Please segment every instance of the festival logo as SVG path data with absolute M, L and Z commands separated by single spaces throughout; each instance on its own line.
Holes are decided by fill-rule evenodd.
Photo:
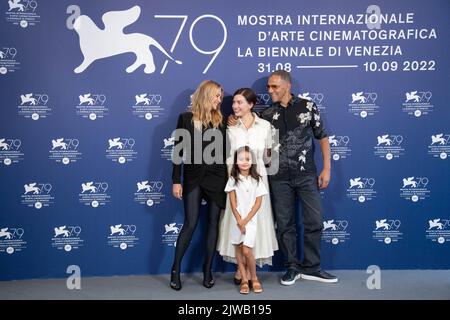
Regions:
M 351 103 L 347 106 L 349 107 L 348 112 L 361 117 L 361 118 L 365 118 L 369 116 L 373 116 L 374 114 L 378 112 L 379 106 L 375 104 L 379 95 L 375 92 L 365 92 L 361 91 L 357 92 L 351 94 Z
M 37 10 L 38 6 L 38 2 L 35 0 L 8 0 L 8 9 L 5 13 L 6 17 L 6 21 L 23 28 L 26 28 L 30 26 L 34 26 L 40 22 L 40 17 Z
M 67 165 L 71 163 L 76 162 L 82 159 L 82 154 L 79 150 L 80 141 L 76 138 L 64 138 L 56 138 L 51 140 L 51 148 L 49 151 L 49 159 L 57 163 L 61 163 Z
M 16 48 L 12 47 L 3 47 L 0 51 L 0 76 L 9 73 L 13 73 L 18 70 L 20 69 L 20 63 L 17 59 L 16 57 L 18 52 Z
M 103 118 L 108 115 L 109 109 L 106 104 L 107 98 L 105 94 L 93 93 L 85 93 L 78 96 L 79 103 L 76 107 L 77 111 L 77 115 L 83 118 L 87 118 L 93 121 L 99 118 Z
M 6 167 L 12 164 L 16 164 L 24 160 L 24 155 L 21 149 L 22 142 L 20 139 L 3 137 L 0 136 L 0 163 L 3 163 Z
M 414 90 L 415 91 L 405 92 L 405 99 L 402 106 L 402 111 L 410 115 L 414 115 L 416 117 L 421 117 L 422 115 L 426 115 L 432 112 L 435 107 L 431 104 L 432 92 L 428 91 L 424 91 Z
M 404 139 L 402 135 L 384 134 L 377 136 L 377 143 L 374 147 L 374 154 L 375 156 L 389 160 L 403 156 L 405 152 L 403 145 Z
M 88 181 L 81 184 L 81 192 L 78 194 L 79 198 L 79 202 L 87 206 L 92 206 L 90 207 L 96 208 L 100 206 L 103 206 L 110 202 L 110 196 L 107 192 L 110 185 L 106 182 Z
M 136 225 L 132 224 L 117 224 L 109 227 L 109 231 L 107 237 L 108 245 L 123 250 L 134 247 L 138 244 L 139 239 L 136 233 L 137 229 Z
M 328 243 L 335 245 L 343 243 L 350 239 L 349 227 L 348 229 L 349 224 L 347 220 L 342 220 L 332 219 L 323 221 L 323 225 L 322 240 Z
M 376 197 L 377 193 L 374 188 L 375 183 L 375 179 L 370 177 L 356 177 L 349 179 L 349 187 L 347 190 L 347 196 L 348 198 L 361 203 L 372 200 Z
M 372 239 L 382 242 L 389 245 L 393 242 L 397 242 L 402 239 L 403 233 L 400 231 L 401 221 L 397 219 L 390 219 L 384 218 L 375 221 L 374 228 L 372 232 Z
M 179 223 L 173 222 L 164 225 L 164 230 L 162 233 L 162 243 L 167 245 L 168 246 L 176 246 L 176 242 L 179 234 L 183 225 Z
M 54 198 L 51 193 L 52 189 L 52 184 L 48 183 L 42 183 L 32 182 L 24 185 L 24 192 L 21 196 L 21 204 L 29 207 L 33 207 L 38 210 L 44 207 L 48 207 L 54 203 Z
M 8 254 L 14 254 L 12 253 L 23 251 L 26 247 L 27 243 L 24 239 L 24 229 L 21 227 L 0 227 L 0 253 L 4 252 Z
M 134 96 L 135 103 L 132 107 L 133 111 L 133 115 L 147 120 L 151 120 L 155 118 L 163 117 L 165 111 L 161 104 L 162 100 L 162 96 L 160 94 L 150 93 L 141 93 Z
M 427 187 L 429 183 L 429 179 L 426 177 L 416 177 L 412 176 L 410 177 L 406 177 L 402 179 L 402 186 L 400 189 L 400 197 L 413 202 L 417 202 L 420 200 L 424 200 L 430 196 L 430 191 Z
M 44 93 L 26 93 L 21 95 L 20 96 L 20 103 L 18 106 L 18 115 L 22 117 L 34 120 L 38 120 L 42 118 L 46 118 L 51 115 L 52 111 L 52 107 L 48 105 L 49 100 L 49 96 Z
M 137 156 L 137 151 L 134 150 L 136 142 L 135 138 L 127 138 L 116 137 L 108 139 L 108 143 L 106 151 L 106 158 L 112 161 L 120 164 L 124 164 L 136 160 Z
M 146 205 L 150 207 L 160 204 L 164 200 L 165 196 L 163 190 L 164 185 L 162 181 L 150 181 L 146 180 L 144 181 L 137 182 L 137 189 L 134 195 L 134 201 L 138 203 Z
M 332 134 L 334 135 L 332 135 L 328 137 L 331 151 L 332 158 L 334 161 L 338 161 L 342 159 L 345 159 L 351 156 L 350 140 L 350 136 Z
M 438 158 L 443 160 L 447 159 L 448 155 L 450 152 L 450 143 L 449 145 L 450 138 L 450 134 L 438 133 L 440 134 L 437 134 L 431 135 L 430 144 L 428 147 L 428 154 L 434 156 L 432 157 Z
M 53 227 L 53 235 L 51 239 L 52 243 L 52 247 L 53 247 L 59 250 L 63 250 L 67 252 L 78 249 L 84 246 L 84 240 L 80 236 L 82 230 L 80 226 L 62 225 L 64 226 Z
M 427 239 L 437 244 L 442 244 L 450 242 L 450 219 L 438 218 L 433 218 L 428 220 L 425 231 L 426 235 L 426 239 Z

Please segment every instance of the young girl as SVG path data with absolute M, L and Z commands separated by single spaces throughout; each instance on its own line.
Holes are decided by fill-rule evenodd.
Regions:
M 229 233 L 231 242 L 235 247 L 235 254 L 242 280 L 240 287 L 240 294 L 248 294 L 250 290 L 249 285 L 249 280 L 252 280 L 252 288 L 255 293 L 259 293 L 263 291 L 261 284 L 256 275 L 256 264 L 252 249 L 255 244 L 257 225 L 256 215 L 261 205 L 262 200 L 262 196 L 267 194 L 268 192 L 257 171 L 255 162 L 256 158 L 248 146 L 244 146 L 235 151 L 233 165 L 229 179 L 225 188 L 225 192 L 229 192 L 231 208 L 234 218 L 234 223 L 231 223 Z M 251 279 L 248 279 L 246 269 L 245 262 L 250 273 Z

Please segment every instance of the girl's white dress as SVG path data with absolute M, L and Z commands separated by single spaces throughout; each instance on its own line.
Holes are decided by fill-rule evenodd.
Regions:
M 225 188 L 225 192 L 229 193 L 234 190 L 236 194 L 237 206 L 236 208 L 242 220 L 246 218 L 254 205 L 256 201 L 256 198 L 268 194 L 268 192 L 263 182 L 256 180 L 250 176 L 244 177 L 246 176 L 239 175 L 239 181 L 237 184 L 234 178 L 230 177 Z M 245 234 L 242 233 L 238 226 L 234 214 L 233 216 L 231 225 L 229 231 L 229 237 L 232 244 L 237 245 L 242 243 L 246 246 L 252 248 L 255 246 L 257 230 L 257 217 L 259 213 L 259 209 L 256 214 L 252 218 L 246 225 L 245 230 Z
M 254 113 L 255 120 L 252 126 L 247 129 L 239 119 L 238 124 L 227 129 L 227 135 L 230 145 L 230 152 L 227 158 L 228 170 L 231 171 L 234 153 L 238 148 L 246 145 L 250 147 L 255 154 L 257 159 L 257 169 L 267 190 L 270 191 L 269 186 L 266 169 L 264 165 L 263 155 L 266 148 L 271 148 L 272 144 L 272 139 L 271 124 L 267 121 L 260 118 Z M 261 267 L 266 264 L 272 265 L 272 259 L 274 251 L 278 250 L 278 244 L 276 239 L 274 223 L 270 199 L 270 195 L 268 194 L 263 196 L 261 207 L 256 215 L 256 237 L 253 252 L 257 265 Z M 222 215 L 219 226 L 219 233 L 217 249 L 225 261 L 229 262 L 236 263 L 235 254 L 235 247 L 231 242 L 229 229 L 230 230 L 234 222 L 229 199 L 229 195 L 227 195 L 226 209 Z

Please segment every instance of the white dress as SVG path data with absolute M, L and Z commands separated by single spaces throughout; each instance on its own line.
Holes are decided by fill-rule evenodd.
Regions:
M 237 183 L 233 177 L 230 177 L 225 188 L 225 192 L 235 191 L 237 203 L 237 210 L 242 219 L 246 218 L 250 212 L 256 201 L 256 198 L 268 194 L 268 192 L 264 184 L 261 180 L 259 182 L 250 176 L 244 177 L 246 176 L 239 175 L 239 183 Z M 243 244 L 248 247 L 253 248 L 255 245 L 257 230 L 257 216 L 259 213 L 259 208 L 256 213 L 246 225 L 245 230 L 245 234 L 242 233 L 237 224 L 237 221 L 233 214 L 231 225 L 229 231 L 229 237 L 233 245 Z
M 227 158 L 228 169 L 230 173 L 233 160 L 234 152 L 240 147 L 247 145 L 256 155 L 258 172 L 262 177 L 262 181 L 268 191 L 270 190 L 266 171 L 263 159 L 264 149 L 271 148 L 272 142 L 271 124 L 267 121 L 260 118 L 254 113 L 255 120 L 252 126 L 248 130 L 239 119 L 238 124 L 227 129 L 227 135 L 230 145 L 230 153 Z M 263 195 L 261 207 L 256 215 L 257 221 L 257 228 L 255 244 L 253 248 L 253 252 L 257 265 L 261 267 L 266 264 L 272 265 L 272 259 L 274 251 L 278 250 L 278 244 L 276 239 L 274 223 L 270 199 L 270 194 Z M 235 254 L 235 247 L 231 242 L 229 234 L 234 217 L 232 213 L 228 194 L 227 196 L 226 209 L 222 215 L 219 226 L 219 233 L 217 249 L 225 261 L 229 262 L 236 263 Z

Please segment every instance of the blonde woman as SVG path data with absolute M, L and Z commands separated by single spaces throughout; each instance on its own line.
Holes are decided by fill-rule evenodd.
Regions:
M 203 269 L 203 286 L 210 288 L 214 285 L 214 281 L 211 270 L 217 240 L 219 219 L 221 210 L 225 207 L 226 196 L 224 190 L 227 180 L 227 173 L 225 158 L 226 125 L 220 109 L 223 96 L 223 89 L 219 84 L 211 80 L 205 80 L 198 87 L 192 97 L 192 108 L 187 112 L 180 114 L 177 126 L 178 131 L 185 134 L 175 143 L 173 155 L 181 142 L 183 147 L 178 157 L 184 159 L 181 163 L 173 160 L 173 170 L 172 174 L 173 186 L 173 195 L 184 203 L 185 220 L 177 241 L 174 260 L 171 272 L 170 288 L 179 291 L 182 287 L 180 277 L 181 262 L 198 222 L 202 198 L 207 201 L 207 220 L 206 253 Z M 205 138 L 214 136 L 214 139 Z M 183 168 L 183 180 L 181 172 Z

